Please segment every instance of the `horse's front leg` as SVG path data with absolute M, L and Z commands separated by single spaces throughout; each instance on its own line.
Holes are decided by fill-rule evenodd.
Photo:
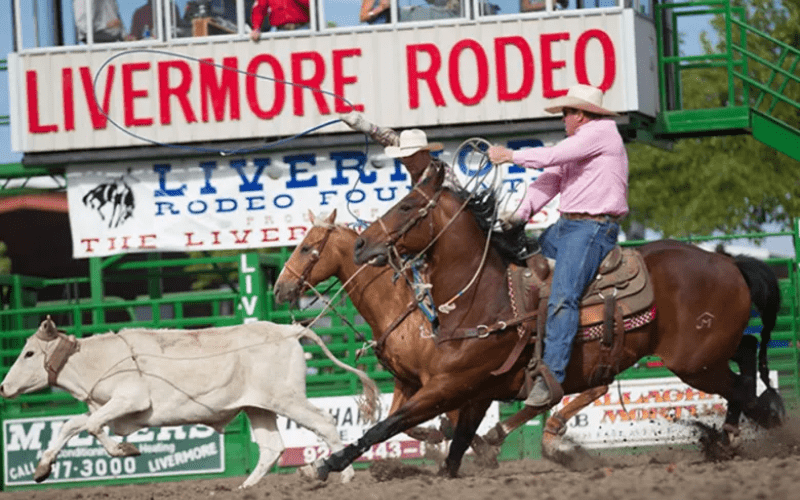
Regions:
M 456 387 L 444 380 L 441 384 L 430 383 L 415 394 L 393 414 L 372 427 L 360 438 L 354 443 L 337 452 L 333 453 L 326 459 L 320 460 L 299 470 L 302 475 L 319 480 L 326 480 L 330 472 L 342 471 L 373 445 L 384 441 L 397 434 L 422 423 L 435 417 L 443 411 L 449 411 L 456 408 L 459 403 L 463 398 L 459 391 L 460 387 Z
M 384 441 L 407 428 L 403 423 L 400 413 L 395 413 L 372 427 L 360 438 L 354 443 L 337 452 L 333 453 L 326 459 L 320 459 L 313 463 L 299 469 L 300 474 L 309 478 L 325 481 L 331 472 L 340 472 L 346 468 L 374 444 Z
M 471 402 L 459 408 L 458 419 L 454 435 L 448 455 L 441 467 L 439 473 L 442 475 L 446 474 L 452 477 L 457 477 L 458 472 L 464 454 L 469 447 L 476 432 L 485 414 L 491 403 L 491 400 Z

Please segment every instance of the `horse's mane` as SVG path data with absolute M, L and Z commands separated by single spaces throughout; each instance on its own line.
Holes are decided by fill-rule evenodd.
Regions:
M 491 245 L 500 255 L 506 264 L 512 263 L 523 266 L 525 257 L 539 251 L 538 241 L 527 237 L 524 223 L 518 224 L 505 231 L 495 231 L 493 218 L 497 204 L 497 200 L 493 191 L 487 190 L 481 194 L 470 197 L 472 193 L 466 189 L 453 186 L 449 189 L 462 203 L 469 198 L 466 207 L 474 217 L 479 227 L 488 238 L 491 232 Z

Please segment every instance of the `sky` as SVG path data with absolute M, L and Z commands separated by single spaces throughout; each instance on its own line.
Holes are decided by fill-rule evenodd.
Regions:
M 356 25 L 360 0 L 323 0 L 328 18 L 336 20 L 339 25 Z M 708 29 L 708 18 L 696 18 L 693 22 L 683 21 L 679 28 L 686 42 L 683 49 L 685 55 L 701 54 L 698 41 L 701 32 Z M 0 51 L 4 59 L 13 49 L 11 22 L 11 0 L 0 0 Z M 21 154 L 11 151 L 10 142 L 10 126 L 0 126 L 0 164 L 17 162 L 21 160 Z M 788 256 L 794 253 L 792 238 L 786 236 L 766 238 L 763 247 L 773 253 Z M 127 29 L 134 9 L 146 0 L 118 0 L 121 17 Z M 9 115 L 7 72 L 4 72 L 0 81 L 0 115 Z M 746 240 L 732 240 L 729 244 L 753 248 L 753 244 Z M 61 2 L 67 12 L 71 11 L 72 0 L 53 0 Z M 65 39 L 75 39 L 70 27 L 65 34 Z M 182 14 L 186 0 L 176 0 Z M 504 7 L 512 0 L 497 0 L 496 3 Z M 647 239 L 657 239 L 659 235 L 651 232 Z M 31 5 L 31 0 L 24 0 L 22 5 Z M 778 228 L 768 228 L 770 232 Z M 411 0 L 417 3 L 422 0 Z M 33 0 L 40 2 L 45 0 Z

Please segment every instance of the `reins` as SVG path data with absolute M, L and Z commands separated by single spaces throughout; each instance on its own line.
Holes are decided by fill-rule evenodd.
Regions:
M 316 317 L 307 324 L 309 328 L 314 324 L 329 310 L 335 314 L 356 333 L 361 340 L 365 340 L 363 336 L 348 319 L 333 306 L 336 296 L 352 282 L 368 264 L 362 265 L 347 281 L 343 283 L 340 290 L 329 300 L 324 299 L 324 294 L 308 281 L 314 267 L 321 259 L 322 253 L 331 235 L 336 228 L 335 224 L 316 225 L 325 229 L 325 235 L 314 245 L 318 245 L 313 251 L 302 272 L 298 273 L 287 262 L 284 267 L 288 272 L 299 280 L 301 284 L 301 292 L 308 290 L 313 291 L 316 300 L 323 302 L 325 306 Z M 413 300 L 402 313 L 381 334 L 378 341 L 374 340 L 364 345 L 359 351 L 359 355 L 370 346 L 378 350 L 388 335 L 402 323 L 413 311 L 417 304 Z
M 324 249 L 331 234 L 335 228 L 335 226 L 331 224 L 325 225 L 325 233 L 320 242 L 319 248 L 314 248 L 308 262 L 301 273 L 298 273 L 291 268 L 288 264 L 288 262 L 284 265 L 284 269 L 299 279 L 303 286 L 308 285 L 308 279 L 314 267 L 319 261 L 321 257 L 321 254 Z
M 387 245 L 397 259 L 389 259 L 389 264 L 397 274 L 405 273 L 410 267 L 411 263 L 421 259 L 425 255 L 465 209 L 475 196 L 477 191 L 471 191 L 469 195 L 454 214 L 437 234 L 433 236 L 433 221 L 430 222 L 432 238 L 426 246 L 411 259 L 405 260 L 402 265 L 394 263 L 401 260 L 395 245 L 409 230 L 429 215 L 430 211 L 437 206 L 442 193 L 445 189 L 443 183 L 437 189 L 433 196 L 429 197 L 424 191 L 420 189 L 418 183 L 413 189 L 425 198 L 428 202 L 425 206 L 419 209 L 416 215 L 401 226 L 396 232 L 396 236 L 391 236 L 381 217 L 378 220 L 382 229 L 388 238 Z M 442 313 L 447 314 L 456 308 L 454 302 L 473 286 L 481 273 L 486 262 L 491 241 L 491 230 L 488 230 L 481 261 L 470 281 L 456 294 L 437 308 Z M 497 206 L 493 211 L 491 228 L 494 224 L 497 214 Z

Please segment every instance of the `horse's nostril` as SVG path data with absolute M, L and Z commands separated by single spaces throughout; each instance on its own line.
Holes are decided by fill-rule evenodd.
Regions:
M 365 246 L 365 241 L 361 238 L 360 237 L 356 239 L 355 246 L 355 250 L 357 251 Z

